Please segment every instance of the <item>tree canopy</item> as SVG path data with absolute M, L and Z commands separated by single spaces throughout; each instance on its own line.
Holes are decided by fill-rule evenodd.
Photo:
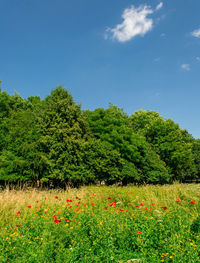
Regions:
M 200 178 L 200 140 L 195 139 L 187 131 L 182 129 L 170 119 L 165 119 L 157 112 L 140 110 L 129 116 L 121 109 L 111 104 L 107 109 L 99 108 L 92 111 L 88 110 L 82 111 L 80 105 L 75 102 L 71 94 L 60 86 L 55 89 L 43 100 L 38 96 L 33 96 L 23 99 L 17 93 L 10 95 L 0 89 L 0 184 L 23 184 L 28 182 L 33 185 L 62 186 L 71 185 L 75 186 L 99 182 L 110 184 L 119 182 L 123 184 L 132 183 L 150 183 L 157 184 L 170 183 L 175 180 L 184 181 Z

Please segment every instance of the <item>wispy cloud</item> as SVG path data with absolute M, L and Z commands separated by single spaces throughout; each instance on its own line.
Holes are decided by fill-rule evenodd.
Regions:
M 190 65 L 188 64 L 183 64 L 182 63 L 181 68 L 186 71 L 190 71 Z
M 160 61 L 160 57 L 158 57 L 153 60 L 155 62 L 159 62 Z
M 165 39 L 166 35 L 165 33 L 161 33 L 160 35 L 163 39 L 164 37 Z
M 196 60 L 200 62 L 200 57 L 196 57 Z
M 198 29 L 197 29 L 191 32 L 191 35 L 195 37 L 200 38 L 200 28 Z
M 141 5 L 138 7 L 131 6 L 130 8 L 126 8 L 122 14 L 123 21 L 122 23 L 117 25 L 113 28 L 107 28 L 106 32 L 107 32 L 105 38 L 108 38 L 108 33 L 112 34 L 110 35 L 111 39 L 116 40 L 120 42 L 124 42 L 128 41 L 138 35 L 143 36 L 152 29 L 153 25 L 153 19 L 151 18 L 146 17 L 163 7 L 163 3 L 161 2 L 162 3 L 158 4 L 155 10 L 151 9 L 151 7 L 146 5 Z
M 155 11 L 156 10 L 157 11 L 163 7 L 163 2 L 160 2 L 156 7 Z

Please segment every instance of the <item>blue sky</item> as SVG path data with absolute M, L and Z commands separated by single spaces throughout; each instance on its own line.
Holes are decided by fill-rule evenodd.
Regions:
M 145 0 L 59 0 L 0 0 L 0 78 L 2 82 L 2 89 L 13 95 L 15 90 L 24 98 L 33 95 L 39 95 L 43 98 L 50 93 L 52 89 L 61 84 L 70 91 L 76 102 L 81 103 L 83 109 L 94 109 L 98 107 L 107 107 L 110 102 L 122 108 L 129 114 L 141 109 L 158 111 L 163 117 L 172 119 L 182 127 L 186 129 L 196 138 L 200 138 L 200 127 L 198 119 L 200 112 L 199 100 L 200 96 L 200 0 L 194 0 Z

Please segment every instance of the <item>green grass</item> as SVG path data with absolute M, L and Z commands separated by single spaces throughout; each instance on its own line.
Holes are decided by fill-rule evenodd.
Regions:
M 149 186 L 137 187 L 133 186 L 121 187 L 109 187 L 101 186 L 83 187 L 79 189 L 69 189 L 65 191 L 5 191 L 0 194 L 0 262 L 48 262 L 126 262 L 147 262 L 151 263 L 158 262 L 186 262 L 195 263 L 200 262 L 200 208 L 199 204 L 200 196 L 200 185 L 180 185 L 167 186 Z M 176 198 L 180 198 L 181 202 L 176 202 Z M 194 204 L 189 202 L 194 199 Z M 67 203 L 66 200 L 73 200 Z

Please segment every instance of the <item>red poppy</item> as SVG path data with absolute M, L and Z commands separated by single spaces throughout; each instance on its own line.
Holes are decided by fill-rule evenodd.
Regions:
M 44 200 L 48 199 L 46 198 L 45 196 Z
M 55 196 L 55 199 L 58 199 L 58 196 Z
M 66 200 L 67 204 L 69 202 L 72 202 L 72 200 Z
M 61 221 L 61 219 L 54 219 L 55 224 L 56 223 L 60 223 Z
M 143 232 L 139 231 L 138 230 L 137 234 L 141 234 Z
M 104 207 L 105 210 L 107 210 L 107 207 Z
M 94 204 L 96 203 L 92 203 L 92 206 L 96 205 Z
M 69 222 L 69 219 L 66 219 L 66 222 Z
M 87 204 L 84 204 L 84 207 L 87 207 Z
M 53 215 L 54 220 L 57 219 L 57 216 L 55 215 Z
M 191 204 L 195 204 L 195 201 L 193 200 L 190 201 Z
M 108 197 L 109 201 L 111 198 L 112 197 Z
M 144 204 L 142 203 L 140 203 L 140 206 L 144 206 Z
M 164 206 L 160 207 L 164 210 L 168 209 L 166 208 L 168 207 L 162 207 Z
M 120 210 L 121 211 L 123 211 L 122 207 Z
M 31 205 L 26 206 L 29 208 L 31 208 Z
M 37 203 L 40 201 L 36 200 L 36 204 Z
M 15 214 L 19 215 L 21 212 L 19 211 Z
M 15 227 L 19 227 L 19 225 L 15 225 Z
M 181 202 L 181 200 L 182 199 L 178 198 L 177 197 L 176 202 Z
M 48 210 L 44 210 L 44 213 L 48 213 Z
M 126 209 L 125 212 L 129 213 L 128 212 L 130 211 Z
M 136 207 L 139 207 L 139 205 L 136 205 Z
M 152 206 L 155 206 L 154 202 L 153 204 L 152 202 Z
M 147 207 L 144 208 L 147 210 Z

